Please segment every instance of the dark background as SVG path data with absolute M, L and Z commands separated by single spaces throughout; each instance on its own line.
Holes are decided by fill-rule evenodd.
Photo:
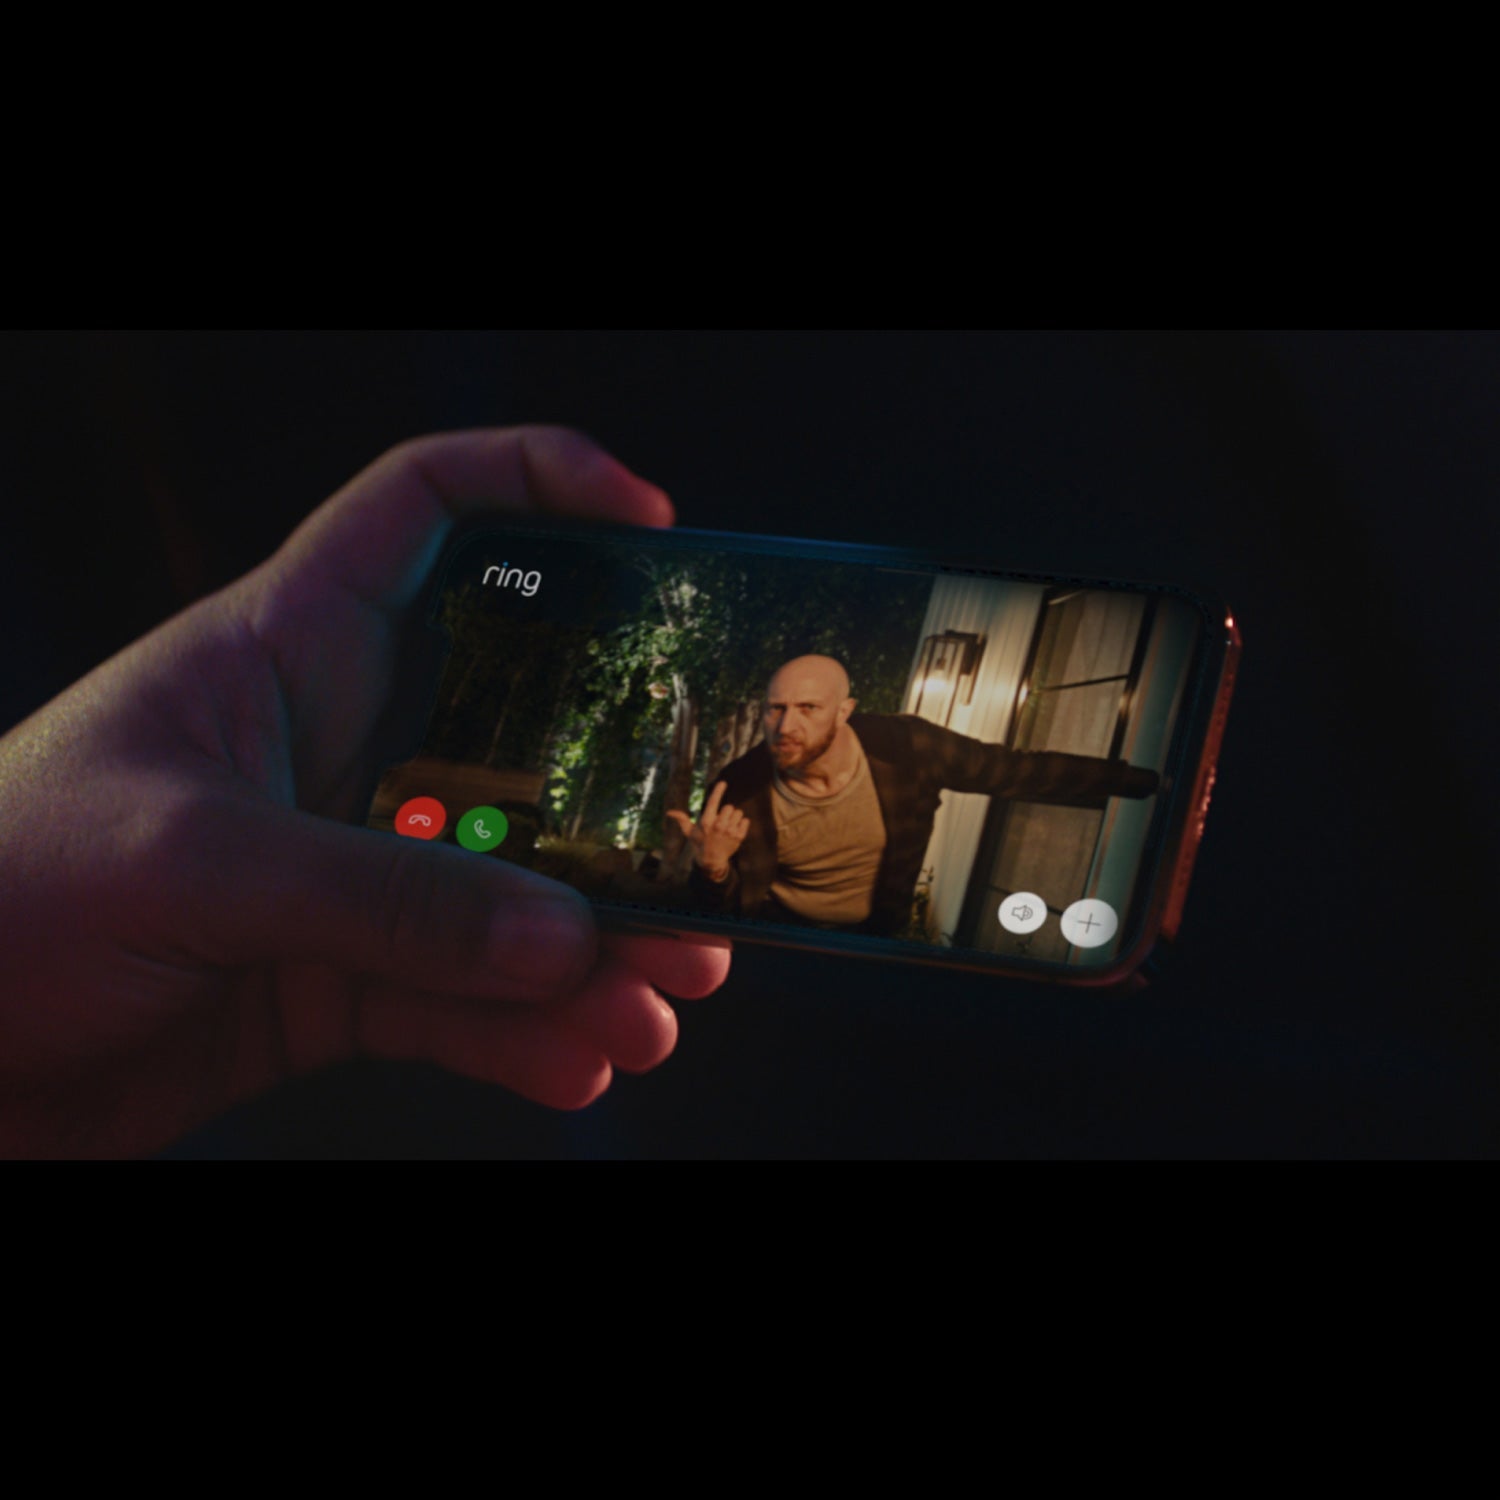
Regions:
M 721 993 L 684 1006 L 678 1052 L 653 1075 L 619 1079 L 599 1105 L 567 1117 L 420 1066 L 356 1064 L 292 1085 L 202 1130 L 169 1155 L 614 1157 L 821 1156 L 1439 1156 L 1493 1153 L 1495 840 L 1492 570 L 1500 551 L 1500 337 L 1486 333 L 203 333 L 10 333 L 0 340 L 0 485 L 8 527 L 0 562 L 1 729 L 165 616 L 259 562 L 318 501 L 394 441 L 444 427 L 543 420 L 579 426 L 674 496 L 684 525 L 926 547 L 1006 565 L 1182 583 L 1224 596 L 1247 642 L 1209 825 L 1174 967 L 1145 996 L 1099 996 L 741 947 Z

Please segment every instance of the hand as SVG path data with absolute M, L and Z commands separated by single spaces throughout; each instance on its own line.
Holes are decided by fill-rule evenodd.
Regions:
M 582 1106 L 607 1088 L 614 1066 L 636 1072 L 660 1062 L 676 1043 L 677 1019 L 656 988 L 687 999 L 711 993 L 727 974 L 728 948 L 645 936 L 599 940 L 588 907 L 573 891 L 505 862 L 353 826 L 371 732 L 386 702 L 402 617 L 413 604 L 455 518 L 485 509 L 540 510 L 664 527 L 672 522 L 671 502 L 583 438 L 558 428 L 459 433 L 414 441 L 389 452 L 314 513 L 267 563 L 124 650 L 0 740 L 0 1155 L 114 1155 L 151 1151 L 277 1080 L 359 1054 L 433 1061 L 558 1107 Z
M 692 847 L 695 861 L 716 883 L 727 879 L 730 861 L 738 850 L 750 828 L 749 819 L 732 805 L 720 805 L 727 784 L 720 780 L 714 786 L 706 802 L 699 822 L 695 825 L 687 814 L 681 811 L 668 811 L 667 816 L 674 821 Z

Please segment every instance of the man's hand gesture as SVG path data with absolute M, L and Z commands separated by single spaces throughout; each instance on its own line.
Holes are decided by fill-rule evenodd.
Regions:
M 730 862 L 749 831 L 749 819 L 732 805 L 720 805 L 727 785 L 721 780 L 714 785 L 696 826 L 685 812 L 673 810 L 667 812 L 692 846 L 695 861 L 715 883 L 723 883 L 728 877 Z

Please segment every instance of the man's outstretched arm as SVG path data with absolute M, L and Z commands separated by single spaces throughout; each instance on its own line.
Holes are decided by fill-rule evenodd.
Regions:
M 1141 799 L 1152 795 L 1160 788 L 1158 772 L 1116 760 L 1050 751 L 1017 751 L 1000 744 L 988 744 L 919 719 L 913 723 L 914 749 L 922 765 L 935 767 L 942 785 L 953 790 L 1057 804 L 1086 805 L 1114 796 Z

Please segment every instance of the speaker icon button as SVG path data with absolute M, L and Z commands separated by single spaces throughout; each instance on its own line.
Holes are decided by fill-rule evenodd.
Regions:
M 1007 897 L 998 910 L 999 921 L 1005 930 L 1018 934 L 1028 934 L 1040 928 L 1047 920 L 1047 909 L 1045 901 L 1039 896 L 1030 892 L 1019 892 Z

